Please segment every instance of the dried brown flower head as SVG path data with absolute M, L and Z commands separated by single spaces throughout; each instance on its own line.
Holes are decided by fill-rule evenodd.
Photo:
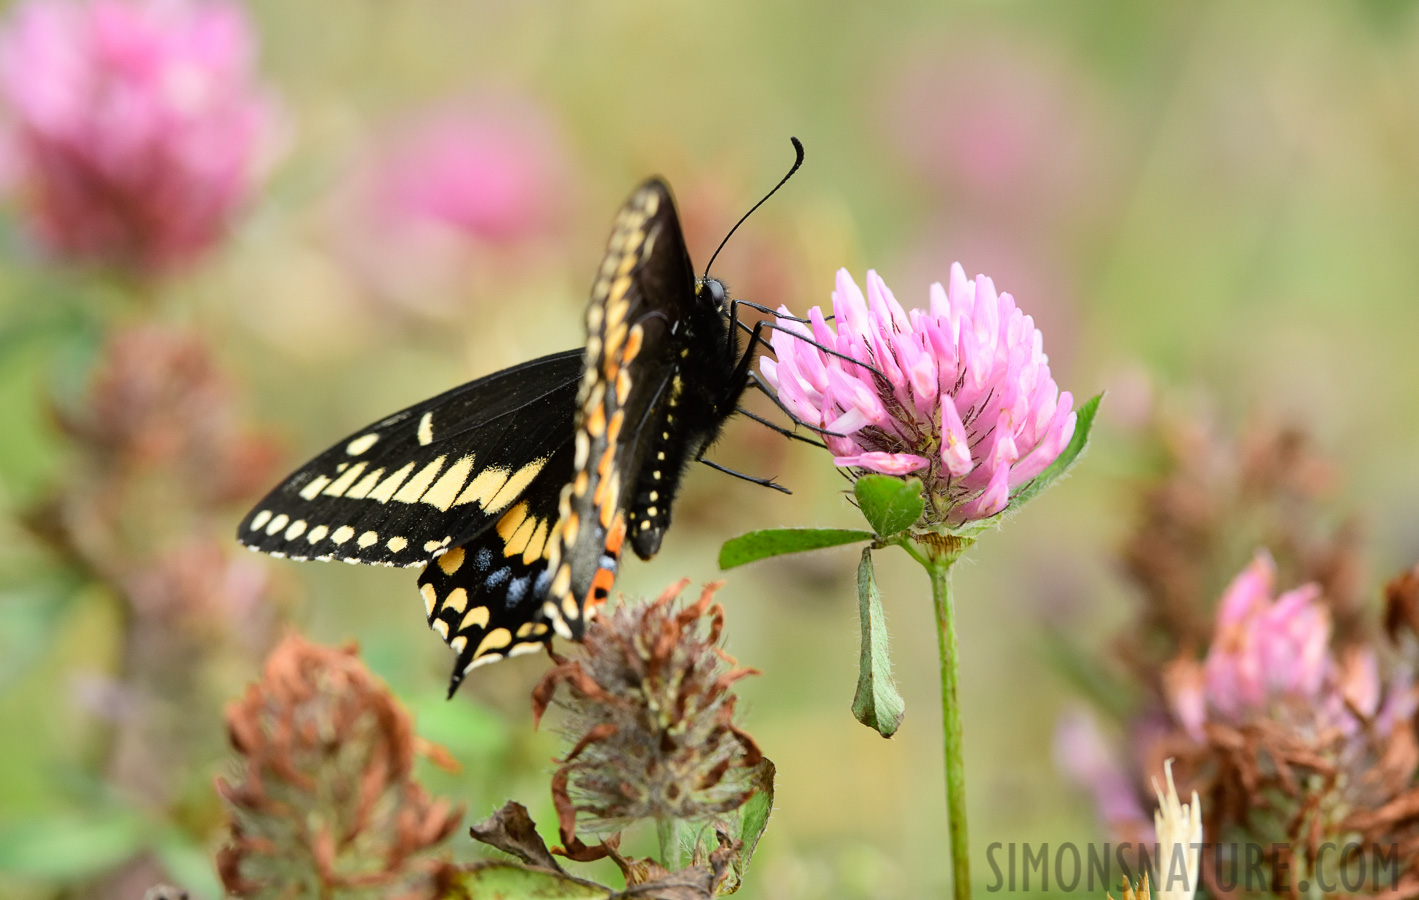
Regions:
M 723 624 L 723 609 L 711 601 L 720 584 L 707 585 L 697 603 L 678 609 L 675 601 L 689 581 L 674 584 L 652 603 L 625 602 L 603 612 L 588 628 L 581 657 L 560 660 L 533 692 L 534 713 L 540 721 L 560 684 L 567 688 L 559 704 L 566 712 L 565 730 L 573 745 L 554 777 L 553 790 L 566 850 L 574 857 L 583 851 L 604 856 L 597 848 L 586 848 L 576 836 L 576 818 L 581 814 L 589 831 L 605 834 L 638 820 L 705 822 L 739 808 L 755 790 L 748 780 L 762 756 L 753 739 L 734 723 L 735 696 L 729 686 L 755 670 L 740 667 L 718 646 Z
M 409 716 L 359 661 L 354 648 L 324 649 L 293 635 L 282 641 L 268 658 L 262 680 L 226 710 L 231 742 L 243 759 L 243 771 L 234 783 L 219 778 L 217 788 L 228 802 L 231 818 L 229 842 L 219 854 L 218 865 L 226 890 L 243 897 L 329 896 L 332 889 L 343 889 L 340 897 L 417 898 L 440 896 L 437 890 L 448 864 L 428 852 L 455 830 L 463 812 L 444 799 L 434 800 L 411 778 L 416 743 Z
M 1230 896 L 1234 887 L 1222 873 L 1235 872 L 1244 843 L 1263 846 L 1266 866 L 1271 873 L 1300 872 L 1308 860 L 1324 862 L 1323 845 L 1347 846 L 1358 840 L 1372 878 L 1371 891 L 1398 890 L 1397 896 L 1419 896 L 1419 741 L 1414 724 L 1419 699 L 1410 674 L 1402 668 L 1383 684 L 1375 647 L 1356 643 L 1343 648 L 1324 646 L 1325 656 L 1310 663 L 1320 678 L 1309 691 L 1300 681 L 1288 680 L 1288 667 L 1305 666 L 1299 659 L 1272 659 L 1264 673 L 1272 692 L 1267 703 L 1230 710 L 1217 703 L 1238 689 L 1233 668 L 1212 666 L 1219 651 L 1228 654 L 1219 632 L 1208 658 L 1206 718 L 1190 720 L 1173 697 L 1177 728 L 1143 748 L 1146 769 L 1158 766 L 1161 757 L 1177 755 L 1184 780 L 1201 794 L 1209 843 L 1203 850 L 1203 875 L 1213 896 Z M 1302 638 L 1307 605 L 1292 605 L 1288 622 L 1272 622 L 1273 633 L 1252 635 L 1253 649 L 1286 633 Z M 1201 667 L 1189 660 L 1174 661 L 1173 672 L 1192 664 L 1201 678 Z M 1275 875 L 1279 892 L 1286 893 L 1285 875 Z
M 118 331 L 108 339 L 80 406 L 56 411 L 61 426 L 96 464 L 122 470 L 167 469 L 205 502 L 218 504 L 243 499 L 263 485 L 275 460 L 273 445 L 244 426 L 237 414 L 232 388 L 206 341 L 191 333 L 161 326 L 147 325 Z
M 1139 621 L 1118 648 L 1131 667 L 1154 682 L 1162 665 L 1182 653 L 1195 653 L 1209 641 L 1213 606 L 1223 587 L 1260 546 L 1275 558 L 1282 584 L 1319 583 L 1330 611 L 1337 641 L 1343 645 L 1362 639 L 1365 578 L 1358 528 L 1353 521 L 1330 522 L 1323 509 L 1336 481 L 1332 466 L 1312 451 L 1308 436 L 1298 429 L 1253 424 L 1238 440 L 1220 435 L 1204 423 L 1161 421 L 1155 429 L 1165 462 L 1157 478 L 1140 486 L 1140 520 L 1121 550 L 1125 571 L 1144 597 Z
M 1419 565 L 1396 576 L 1386 584 L 1384 623 L 1385 630 L 1391 641 L 1403 645 L 1405 640 L 1402 636 L 1405 631 L 1409 632 L 1409 643 L 1419 638 Z

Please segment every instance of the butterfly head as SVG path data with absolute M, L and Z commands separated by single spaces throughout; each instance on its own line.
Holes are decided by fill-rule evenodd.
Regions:
M 707 275 L 697 280 L 695 290 L 697 300 L 711 304 L 716 311 L 722 315 L 726 315 L 728 311 L 729 296 L 728 289 L 724 282 L 717 278 Z

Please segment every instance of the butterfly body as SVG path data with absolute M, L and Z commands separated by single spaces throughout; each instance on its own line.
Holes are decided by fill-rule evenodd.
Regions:
M 579 640 L 587 618 L 609 595 L 626 541 L 645 560 L 659 550 L 684 471 L 717 436 L 746 385 L 747 370 L 720 281 L 695 277 L 668 186 L 655 178 L 642 184 L 621 209 L 593 288 L 586 315 L 588 338 L 585 350 L 555 354 L 489 375 L 383 419 L 338 443 L 293 473 L 248 514 L 238 529 L 242 544 L 277 556 L 425 567 L 418 580 L 429 624 L 457 653 L 450 694 L 473 666 L 543 647 L 555 632 Z

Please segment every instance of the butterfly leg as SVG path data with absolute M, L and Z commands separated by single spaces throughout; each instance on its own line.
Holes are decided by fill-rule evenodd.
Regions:
M 741 406 L 736 408 L 736 411 L 750 419 L 759 423 L 773 431 L 791 439 L 799 441 L 821 449 L 828 449 L 825 443 L 807 438 L 781 426 L 750 411 Z
M 734 300 L 731 304 L 731 318 L 735 326 L 751 335 L 749 345 L 750 353 L 758 345 L 772 350 L 772 345 L 762 336 L 761 331 L 767 329 L 780 331 L 806 343 L 825 353 L 866 369 L 884 380 L 885 376 L 872 365 L 830 348 L 799 331 L 781 327 L 775 322 L 760 319 L 752 328 L 737 317 L 737 306 L 744 305 L 759 310 L 773 312 L 759 305 L 740 300 Z M 807 321 L 790 316 L 774 313 L 777 317 L 800 323 Z M 729 338 L 733 340 L 733 331 Z
M 748 377 L 748 385 L 757 389 L 770 398 L 787 417 L 797 425 L 805 428 L 824 436 L 847 437 L 848 435 L 823 428 L 804 421 L 799 418 L 778 398 L 776 393 L 762 382 L 757 373 L 750 373 Z
M 716 470 L 733 476 L 757 485 L 770 488 L 791 495 L 791 491 L 771 480 L 748 475 L 728 468 L 704 458 L 700 457 L 698 461 Z

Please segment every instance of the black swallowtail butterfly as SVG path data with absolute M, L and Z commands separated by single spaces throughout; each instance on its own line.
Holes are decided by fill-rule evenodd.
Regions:
M 668 186 L 655 178 L 641 185 L 620 210 L 587 307 L 588 345 L 502 370 L 395 413 L 355 432 L 301 467 L 256 505 L 239 526 L 238 539 L 249 548 L 280 557 L 425 568 L 418 581 L 429 623 L 457 653 L 450 696 L 470 668 L 544 646 L 555 633 L 579 640 L 587 617 L 608 597 L 626 541 L 643 560 L 658 552 L 683 471 L 716 437 L 747 385 L 757 329 L 746 353 L 739 344 L 735 311 L 720 280 L 695 276 Z

